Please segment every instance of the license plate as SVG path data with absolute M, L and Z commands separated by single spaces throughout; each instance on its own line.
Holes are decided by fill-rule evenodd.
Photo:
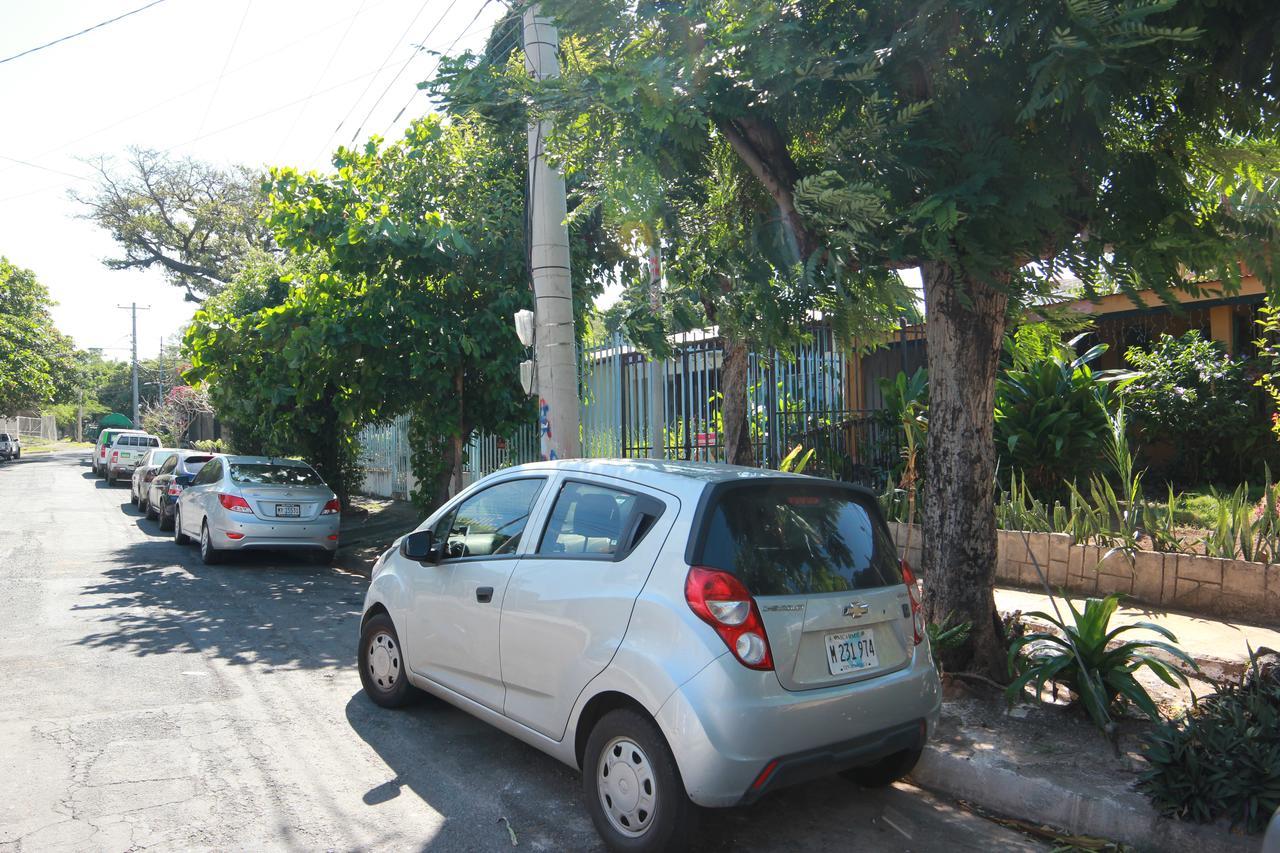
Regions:
M 839 675 L 877 666 L 878 660 L 872 632 L 867 629 L 853 632 L 829 634 L 825 636 L 828 653 L 827 661 L 830 674 Z
M 291 517 L 293 518 L 300 517 L 300 504 L 275 504 L 275 513 L 277 517 Z

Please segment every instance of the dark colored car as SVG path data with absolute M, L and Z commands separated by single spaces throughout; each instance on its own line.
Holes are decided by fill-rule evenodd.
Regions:
M 148 518 L 157 519 L 161 530 L 166 531 L 173 529 L 175 503 L 185 487 L 189 485 L 205 463 L 213 459 L 213 454 L 190 450 L 181 450 L 163 463 L 156 475 L 150 482 L 146 506 L 146 514 Z

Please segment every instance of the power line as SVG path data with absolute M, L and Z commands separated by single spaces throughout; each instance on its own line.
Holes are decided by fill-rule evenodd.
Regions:
M 7 57 L 0 59 L 0 64 L 6 63 L 86 34 L 103 27 L 151 8 L 166 0 L 151 0 L 153 1 L 141 7 L 76 32 L 59 38 L 44 44 L 36 46 Z
M 362 0 L 356 12 L 351 18 L 341 37 L 330 54 L 320 74 L 316 77 L 308 96 L 299 110 L 285 135 L 277 147 L 276 152 L 272 159 L 276 161 L 279 157 L 279 153 L 291 137 L 315 94 L 316 90 L 327 74 L 341 49 L 344 45 L 358 17 L 366 4 L 367 0 Z
M 79 175 L 48 167 L 24 160 L 0 154 L 0 159 L 6 160 L 21 165 L 36 169 L 66 176 L 80 180 L 91 180 L 88 176 Z
M 440 54 L 434 66 L 427 76 L 427 80 L 432 80 L 446 57 L 463 37 L 470 33 L 472 27 L 492 0 L 486 0 L 469 23 L 459 34 L 444 52 Z M 384 130 L 383 135 L 385 136 L 401 117 L 411 104 L 419 92 L 416 88 Z M 506 38 L 509 44 L 514 44 L 515 38 L 519 35 L 518 30 Z M 494 54 L 501 53 L 502 46 L 495 46 Z
M 351 107 L 326 140 L 320 153 L 325 153 L 333 139 L 351 116 L 374 83 L 371 79 L 364 89 L 353 103 Z M 382 66 L 388 64 L 396 49 L 409 36 L 413 26 L 429 4 L 430 0 L 425 0 L 402 34 L 393 45 L 384 58 Z
M 197 135 L 203 132 L 206 123 L 220 89 L 222 81 L 226 73 L 242 32 L 246 20 L 252 5 L 253 0 L 246 0 L 245 7 L 221 69 L 215 83 L 214 88 L 197 129 Z
M 419 49 L 410 54 L 397 72 L 384 88 L 352 136 L 351 142 L 354 143 L 365 125 L 392 86 L 396 83 L 407 68 L 418 55 L 419 51 L 425 48 L 427 42 L 435 32 L 456 4 L 457 0 L 450 0 L 444 11 L 420 42 Z M 488 5 L 491 0 L 486 0 L 481 9 Z

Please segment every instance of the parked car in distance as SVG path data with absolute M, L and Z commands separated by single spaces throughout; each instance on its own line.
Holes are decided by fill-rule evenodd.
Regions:
M 177 448 L 153 448 L 145 454 L 141 462 L 134 468 L 131 478 L 131 504 L 146 512 L 150 483 L 156 475 L 159 468 L 166 460 L 179 452 Z
M 140 465 L 148 453 L 161 445 L 160 439 L 156 436 L 141 432 L 118 434 L 106 452 L 105 475 L 108 486 L 114 486 L 118 478 L 127 475 L 132 476 L 134 469 Z
M 118 436 L 124 434 L 146 434 L 142 431 L 133 429 L 121 429 L 109 428 L 101 431 L 96 440 L 91 462 L 93 473 L 99 477 L 106 477 L 106 463 L 111 446 Z
M 247 550 L 302 551 L 317 563 L 331 563 L 339 543 L 340 502 L 312 467 L 301 461 L 275 458 L 218 454 L 208 461 L 179 496 L 175 510 L 174 539 L 180 545 L 196 538 L 204 563 L 217 563 L 230 553 Z
M 838 772 L 867 787 L 887 785 L 911 771 L 938 719 L 942 694 L 911 572 L 900 560 L 874 495 L 853 485 L 799 475 L 704 463 L 637 460 L 558 460 L 510 468 L 484 478 L 446 504 L 377 560 L 364 605 L 357 661 L 364 691 L 377 705 L 404 705 L 418 689 L 432 693 L 581 771 L 587 808 L 606 845 L 619 851 L 677 850 L 688 846 L 698 808 L 747 804 L 778 788 Z
M 145 510 L 146 517 L 156 519 L 161 531 L 173 530 L 173 520 L 177 500 L 182 492 L 192 481 L 203 465 L 214 457 L 210 454 L 193 450 L 180 450 L 162 464 L 148 486 Z
M 16 434 L 0 433 L 0 457 L 6 460 L 19 459 L 21 456 L 21 450 L 20 437 Z

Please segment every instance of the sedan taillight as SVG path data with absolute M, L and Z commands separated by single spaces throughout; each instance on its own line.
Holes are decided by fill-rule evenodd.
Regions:
M 175 482 L 170 482 L 167 489 L 167 495 L 176 497 L 182 493 L 183 487 L 179 484 Z
M 686 599 L 692 611 L 714 629 L 729 649 L 743 665 L 756 670 L 773 670 L 771 651 L 757 605 L 747 588 L 737 577 L 727 572 L 703 567 L 692 567 L 686 579 L 685 590 Z
M 322 510 L 322 514 L 338 514 L 341 510 L 340 501 L 336 498 L 335 498 L 328 501 Z
M 918 595 L 916 581 L 907 561 L 905 559 L 900 562 L 904 582 L 906 585 L 909 598 L 913 624 L 914 644 L 919 645 L 924 639 L 926 632 L 923 611 Z
M 218 495 L 219 501 L 224 508 L 232 512 L 245 513 L 251 514 L 252 510 L 246 500 L 242 496 L 221 493 Z

